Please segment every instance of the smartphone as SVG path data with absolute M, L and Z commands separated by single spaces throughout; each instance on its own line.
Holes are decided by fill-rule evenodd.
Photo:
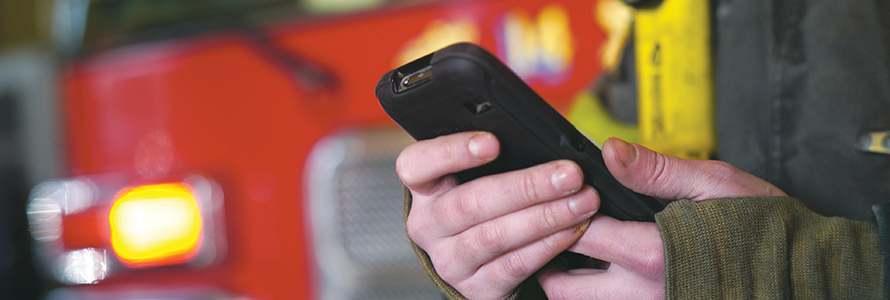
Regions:
M 600 212 L 621 220 L 642 221 L 654 221 L 654 215 L 664 207 L 657 199 L 631 191 L 619 183 L 608 171 L 604 163 L 600 149 L 582 134 L 496 57 L 475 44 L 461 43 L 449 46 L 397 68 L 383 75 L 376 87 L 376 96 L 387 114 L 417 141 L 464 131 L 489 131 L 498 138 L 501 148 L 499 157 L 488 164 L 455 174 L 465 182 L 484 176 L 516 170 L 559 159 L 569 159 L 578 163 L 584 172 L 585 183 L 594 187 L 599 193 L 601 200 Z

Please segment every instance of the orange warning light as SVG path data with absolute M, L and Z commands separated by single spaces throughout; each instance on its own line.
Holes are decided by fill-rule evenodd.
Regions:
M 130 267 L 142 267 L 177 264 L 188 262 L 199 252 L 203 233 L 202 228 L 202 218 L 200 208 L 192 190 L 189 186 L 181 183 L 166 183 L 164 184 L 147 185 L 123 190 L 118 194 L 109 214 L 112 248 L 123 263 Z

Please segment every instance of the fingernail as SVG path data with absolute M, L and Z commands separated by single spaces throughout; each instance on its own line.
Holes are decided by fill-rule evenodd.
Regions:
M 553 171 L 551 175 L 551 183 L 556 190 L 567 192 L 573 192 L 577 190 L 581 187 L 581 180 L 580 171 L 574 165 L 567 163 L 560 163 Z
M 636 147 L 620 139 L 614 137 L 610 139 L 609 138 L 610 144 L 614 151 L 619 162 L 626 167 L 632 166 L 635 162 L 637 158 L 637 152 Z
M 587 220 L 574 230 L 575 233 L 579 233 L 583 235 L 589 227 L 591 223 L 592 219 L 585 219 Z
M 493 149 L 487 149 L 483 146 L 484 140 L 491 139 L 493 138 L 493 135 L 489 133 L 475 133 L 470 139 L 467 146 L 471 154 L 476 158 L 482 160 L 490 159 L 496 155 L 497 151 L 496 147 L 487 147 L 490 148 L 495 148 Z
M 585 194 L 593 192 L 588 186 L 586 189 L 578 192 L 573 195 L 569 198 L 569 207 L 572 212 L 579 216 L 584 216 L 591 215 L 597 211 L 599 205 L 595 199 L 595 197 L 591 197 L 591 195 Z

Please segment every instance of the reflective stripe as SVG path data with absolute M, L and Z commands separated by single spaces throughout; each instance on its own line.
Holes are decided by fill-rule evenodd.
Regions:
M 870 132 L 864 133 L 859 137 L 857 145 L 857 149 L 864 152 L 880 153 L 885 154 L 890 154 L 890 131 L 878 131 L 876 132 Z

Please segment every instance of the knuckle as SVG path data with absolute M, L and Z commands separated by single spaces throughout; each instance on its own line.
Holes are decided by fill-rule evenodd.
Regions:
M 522 174 L 521 180 L 516 181 L 518 185 L 517 190 L 520 192 L 517 194 L 524 196 L 528 201 L 533 202 L 537 202 L 541 198 L 538 189 L 539 189 L 539 185 L 536 180 L 534 170 L 524 170 Z
M 649 278 L 656 278 L 663 274 L 664 266 L 664 254 L 663 245 L 659 242 L 649 242 L 639 245 L 638 244 L 639 251 L 637 252 L 636 259 L 632 260 L 632 264 L 631 268 L 636 270 L 641 274 Z M 654 227 L 654 224 L 640 224 L 643 226 L 647 226 Z
M 541 252 L 554 256 L 566 249 L 574 240 L 571 234 L 553 234 L 549 236 L 544 238 L 543 238 L 538 246 Z
M 472 245 L 468 245 L 467 249 L 474 249 L 474 252 L 491 253 L 497 253 L 503 251 L 505 240 L 500 227 L 494 226 L 489 224 L 478 227 L 478 232 L 473 239 L 468 242 Z
M 539 230 L 545 230 L 549 231 L 553 229 L 561 227 L 564 222 L 562 215 L 561 210 L 557 208 L 555 203 L 547 203 L 546 205 L 541 205 L 536 218 L 534 219 L 533 226 Z
M 645 251 L 645 253 L 637 260 L 635 268 L 648 277 L 654 276 L 662 272 L 664 265 L 664 259 L 663 254 L 656 251 Z
M 729 192 L 725 195 L 719 195 L 723 197 L 732 196 L 748 192 L 742 175 L 742 171 L 728 163 L 720 161 L 709 161 L 707 167 L 708 172 L 707 173 L 710 178 L 711 186 L 714 189 L 718 189 Z M 714 193 L 718 193 L 715 190 Z
M 406 227 L 407 233 L 410 239 L 416 244 L 422 248 L 427 242 L 426 235 L 429 231 L 428 230 L 429 227 L 426 221 L 429 218 L 424 218 L 420 216 L 413 215 L 409 215 L 406 223 Z
M 531 272 L 531 269 L 528 265 L 528 261 L 524 256 L 517 252 L 515 252 L 510 254 L 503 257 L 503 261 L 501 271 L 504 278 L 517 279 L 523 279 L 529 276 Z
M 484 202 L 485 200 L 483 195 L 480 196 L 481 190 L 473 190 L 466 193 L 462 193 L 456 201 L 453 201 L 454 205 L 452 214 L 455 220 L 460 219 L 466 220 L 481 221 L 481 216 L 486 210 Z
M 435 222 L 439 224 L 455 225 L 464 223 L 462 221 L 473 217 L 475 209 L 469 208 L 466 203 L 472 202 L 462 195 L 456 195 L 452 196 L 447 196 L 440 197 L 433 202 L 432 217 L 427 218 L 426 222 Z
M 402 151 L 400 155 L 396 159 L 395 169 L 396 173 L 401 181 L 406 184 L 416 182 L 416 175 L 412 172 L 413 170 L 409 162 L 408 154 L 407 149 Z
M 661 184 L 665 184 L 669 181 L 666 177 L 668 176 L 666 171 L 669 167 L 670 162 L 668 158 L 664 155 L 660 153 L 656 153 L 654 157 L 655 161 L 651 166 L 647 173 L 647 183 L 651 186 L 658 186 Z
M 444 281 L 448 283 L 453 285 L 459 283 L 466 277 L 457 270 L 459 269 L 455 267 L 455 263 L 460 263 L 446 259 L 450 256 L 445 255 L 441 255 L 437 252 L 427 252 L 430 257 L 430 262 L 432 263 L 437 275 Z
M 444 162 L 451 170 L 461 169 L 461 155 L 458 154 L 467 152 L 465 144 L 455 143 L 448 143 L 446 147 L 445 146 L 446 151 L 438 151 L 438 157 L 434 158 Z
M 726 162 L 720 161 L 708 161 L 710 173 L 717 177 L 722 178 L 730 178 L 738 176 L 738 169 L 730 164 Z

